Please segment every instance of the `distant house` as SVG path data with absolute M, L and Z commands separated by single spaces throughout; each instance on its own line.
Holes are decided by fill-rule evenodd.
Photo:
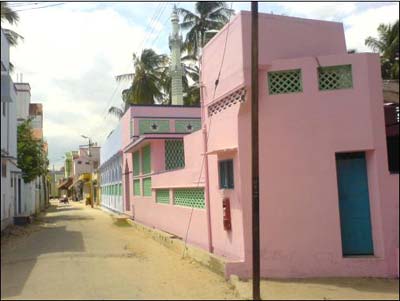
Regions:
M 21 172 L 17 165 L 17 130 L 16 101 L 16 93 L 13 82 L 10 75 L 9 48 L 9 43 L 2 29 L 1 30 L 1 230 L 13 223 L 13 217 L 21 213 L 22 209 L 21 186 Z

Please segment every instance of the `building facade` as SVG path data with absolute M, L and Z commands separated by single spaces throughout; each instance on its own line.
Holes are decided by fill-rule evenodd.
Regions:
M 101 167 L 100 165 L 101 201 L 101 206 L 109 210 L 115 211 L 119 213 L 124 213 L 123 199 L 122 194 L 122 155 L 121 146 L 122 148 L 121 124 L 119 124 L 107 138 L 101 149 L 100 157 Z
M 2 29 L 1 32 L 1 231 L 13 222 L 13 217 L 21 212 L 22 208 L 21 191 L 21 173 L 17 166 L 17 127 L 16 104 L 16 93 L 14 85 L 10 75 L 9 48 L 9 44 Z
M 266 277 L 328 277 L 339 276 L 394 277 L 398 274 L 399 252 L 399 172 L 390 170 L 388 157 L 391 152 L 387 145 L 384 110 L 379 56 L 375 54 L 347 54 L 343 24 L 259 13 L 259 115 L 261 276 Z M 122 191 L 124 212 L 139 223 L 171 233 L 226 259 L 225 275 L 237 274 L 241 277 L 251 277 L 252 234 L 251 221 L 252 188 L 251 175 L 251 13 L 241 11 L 204 47 L 201 63 L 202 108 L 178 106 L 131 106 L 120 121 L 122 147 Z

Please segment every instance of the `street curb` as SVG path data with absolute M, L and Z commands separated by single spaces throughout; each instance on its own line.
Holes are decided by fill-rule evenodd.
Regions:
M 182 255 L 182 257 L 185 253 L 184 258 L 188 258 L 206 267 L 212 271 L 220 275 L 225 277 L 225 268 L 226 260 L 223 258 L 210 253 L 194 246 L 186 244 L 186 248 L 182 239 L 174 235 L 155 229 L 153 229 L 132 220 L 133 219 L 126 218 L 126 221 L 137 230 L 144 234 L 146 236 L 158 242 L 174 252 Z M 122 217 L 117 217 L 118 219 L 122 219 Z

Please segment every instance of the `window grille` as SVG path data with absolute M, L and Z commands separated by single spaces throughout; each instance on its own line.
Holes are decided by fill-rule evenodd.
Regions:
M 156 120 L 146 119 L 143 119 L 139 120 L 139 134 L 150 133 L 165 133 L 170 131 L 169 126 L 169 120 Z
M 142 148 L 142 172 L 143 174 L 147 174 L 151 172 L 151 148 L 150 144 Z
M 183 140 L 165 140 L 165 169 L 167 170 L 171 170 L 179 168 L 183 168 L 185 166 L 184 155 L 184 147 Z
M 140 174 L 140 155 L 139 151 L 135 151 L 137 152 L 133 153 L 133 175 L 135 176 Z
M 192 132 L 199 130 L 201 127 L 201 121 L 199 120 L 175 120 L 175 132 L 179 133 L 183 133 Z
M 184 189 L 175 189 L 174 192 L 174 204 L 177 205 L 188 207 L 201 208 L 205 208 L 204 195 L 204 189 L 202 188 L 186 188 Z
M 160 189 L 156 190 L 156 203 L 170 204 L 169 203 L 169 189 Z
M 302 83 L 301 72 L 300 68 L 295 70 L 291 70 L 279 71 L 268 72 L 268 81 L 269 93 L 270 95 L 290 93 L 302 92 Z
M 147 178 L 144 178 L 143 181 L 143 196 L 149 196 L 153 195 L 151 193 L 151 177 Z
M 326 90 L 332 90 L 352 88 L 353 85 L 352 80 L 352 69 L 351 65 L 339 65 L 341 66 L 319 67 L 318 70 L 319 90 L 323 91 Z
M 245 100 L 246 88 L 242 88 L 237 90 L 220 100 L 213 104 L 208 107 L 208 116 L 210 117 L 223 111 L 239 102 L 244 102 Z
M 136 179 L 135 181 L 134 179 L 134 195 L 136 196 L 140 196 L 141 194 L 141 190 L 140 179 Z

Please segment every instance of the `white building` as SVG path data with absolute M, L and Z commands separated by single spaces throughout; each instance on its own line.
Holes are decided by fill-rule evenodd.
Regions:
M 13 82 L 10 75 L 9 48 L 9 44 L 2 29 L 1 32 L 1 231 L 13 222 L 13 217 L 21 213 L 23 209 L 21 194 L 21 188 L 22 184 L 21 173 L 17 166 L 17 128 L 16 105 L 16 93 Z

